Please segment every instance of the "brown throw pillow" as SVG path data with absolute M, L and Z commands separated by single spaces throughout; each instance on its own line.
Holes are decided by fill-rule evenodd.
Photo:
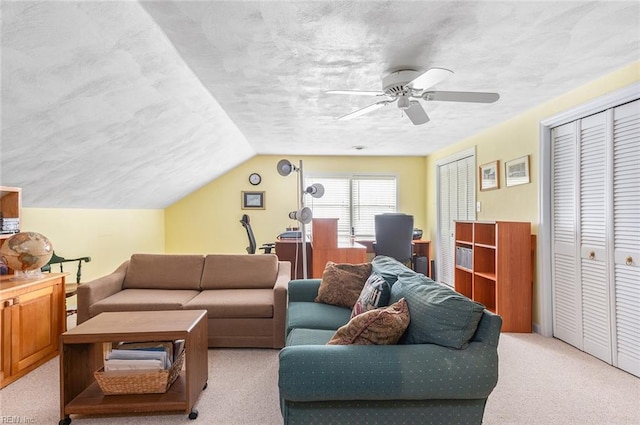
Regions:
M 342 263 L 339 264 L 329 261 L 326 265 L 315 301 L 322 303 L 345 307 L 352 309 L 358 298 L 366 281 L 370 275 L 372 268 L 371 263 L 352 264 Z
M 387 307 L 367 311 L 354 317 L 345 325 L 338 329 L 327 345 L 370 345 L 374 344 L 379 345 L 389 345 L 396 344 L 408 326 L 410 321 L 408 305 L 403 297 L 402 299 Z

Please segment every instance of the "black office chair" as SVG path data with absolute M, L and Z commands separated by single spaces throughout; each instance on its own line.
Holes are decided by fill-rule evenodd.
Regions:
M 246 249 L 248 254 L 255 254 L 256 250 L 256 243 L 255 239 L 250 222 L 250 218 L 247 214 L 243 214 L 242 218 L 240 222 L 245 229 L 249 240 L 249 245 Z M 271 250 L 275 247 L 275 243 L 270 243 L 264 244 L 259 248 L 265 252 L 263 253 L 271 253 Z
M 413 216 L 401 213 L 386 213 L 374 216 L 375 224 L 375 241 L 373 245 L 374 249 L 375 255 L 382 255 L 394 258 L 404 264 L 410 263 L 413 267 L 413 248 L 412 244 L 413 236 L 414 220 Z
M 65 287 L 65 298 L 69 298 L 77 294 L 78 287 L 81 281 L 81 272 L 82 262 L 91 262 L 91 257 L 83 257 L 68 259 L 57 255 L 54 251 L 52 256 L 48 263 L 41 268 L 41 272 L 51 272 L 52 270 L 51 266 L 55 264 L 59 265 L 59 269 L 61 273 L 64 272 L 63 267 L 63 263 L 72 262 L 78 262 L 76 273 L 76 282 L 66 282 Z M 77 313 L 77 309 L 72 309 L 66 308 L 66 314 L 69 315 Z

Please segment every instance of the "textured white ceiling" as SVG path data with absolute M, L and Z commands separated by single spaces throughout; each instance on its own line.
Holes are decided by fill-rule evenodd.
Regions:
M 22 187 L 26 207 L 163 208 L 257 154 L 318 155 L 425 155 L 499 123 L 640 58 L 640 2 L 351 1 L 149 1 L 81 1 L 1 2 L 2 129 L 0 183 Z M 324 94 L 327 89 L 379 90 L 383 74 L 401 68 L 425 69 L 445 66 L 456 74 L 434 88 L 439 90 L 498 91 L 502 98 L 494 105 L 434 102 L 423 104 L 432 121 L 416 127 L 393 105 L 351 121 L 335 121 L 338 116 L 372 103 L 372 98 Z M 355 152 L 354 144 L 367 147 Z

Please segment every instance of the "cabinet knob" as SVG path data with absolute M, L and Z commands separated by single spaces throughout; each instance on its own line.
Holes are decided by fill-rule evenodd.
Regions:
M 632 256 L 627 256 L 625 260 L 626 265 L 633 265 L 633 260 Z
M 8 299 L 10 300 L 6 300 L 3 302 L 3 306 L 6 308 L 11 307 L 13 305 L 13 301 L 15 301 L 12 299 Z
M 587 257 L 591 260 L 594 260 L 596 255 L 594 251 L 592 251 L 589 253 L 589 257 Z

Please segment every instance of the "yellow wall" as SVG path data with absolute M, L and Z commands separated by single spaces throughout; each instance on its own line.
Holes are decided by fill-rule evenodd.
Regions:
M 500 160 L 500 186 L 498 190 L 476 192 L 477 201 L 481 201 L 482 211 L 476 215 L 478 220 L 501 220 L 528 221 L 532 223 L 532 233 L 538 234 L 539 176 L 539 123 L 550 117 L 578 106 L 596 98 L 640 81 L 640 61 L 530 110 L 525 113 L 443 150 L 429 156 L 426 161 L 427 194 L 426 199 L 426 215 L 428 219 L 425 238 L 430 237 L 435 243 L 436 233 L 436 161 L 475 145 L 477 166 L 496 160 Z M 530 169 L 531 183 L 507 188 L 505 184 L 505 175 L 504 162 L 525 155 L 530 155 Z M 534 323 L 539 323 L 539 306 L 534 303 Z M 534 301 L 537 297 L 537 278 L 534 278 Z M 435 248 L 431 253 L 435 258 Z
M 302 159 L 305 175 L 316 173 L 388 173 L 397 175 L 399 184 L 399 210 L 414 215 L 416 227 L 423 227 L 426 223 L 424 209 L 426 192 L 423 157 L 312 157 L 256 156 L 169 207 L 165 210 L 166 228 L 165 252 L 178 253 L 244 253 L 248 242 L 245 230 L 239 222 L 243 213 L 250 215 L 252 226 L 258 246 L 264 243 L 273 242 L 276 236 L 288 226 L 296 224 L 288 218 L 288 213 L 297 207 L 297 175 L 282 177 L 275 171 L 278 160 L 285 158 L 296 164 Z M 241 191 L 264 191 L 266 208 L 262 210 L 241 210 Z M 258 186 L 251 186 L 247 178 L 253 171 L 262 175 L 262 183 Z
M 66 258 L 89 256 L 93 259 L 82 266 L 82 281 L 85 282 L 110 273 L 133 253 L 162 253 L 164 249 L 164 210 L 104 210 L 25 208 L 22 211 L 22 230 L 39 232 L 48 237 L 52 244 L 56 253 Z M 65 267 L 65 272 L 76 273 L 76 266 Z
M 580 105 L 601 96 L 640 81 L 640 62 L 636 62 L 613 73 L 530 110 L 525 113 L 458 143 L 428 156 L 426 162 L 427 193 L 426 198 L 427 234 L 435 242 L 436 226 L 436 161 L 471 147 L 476 146 L 476 160 L 478 166 L 496 160 L 500 160 L 500 189 L 488 191 L 476 191 L 477 201 L 481 202 L 481 212 L 477 214 L 477 220 L 507 220 L 528 221 L 532 223 L 533 233 L 537 235 L 538 223 L 538 193 L 539 177 L 538 173 L 539 137 L 539 123 L 545 119 Z M 531 183 L 507 188 L 505 184 L 505 173 L 504 162 L 525 155 L 530 155 L 530 169 Z

